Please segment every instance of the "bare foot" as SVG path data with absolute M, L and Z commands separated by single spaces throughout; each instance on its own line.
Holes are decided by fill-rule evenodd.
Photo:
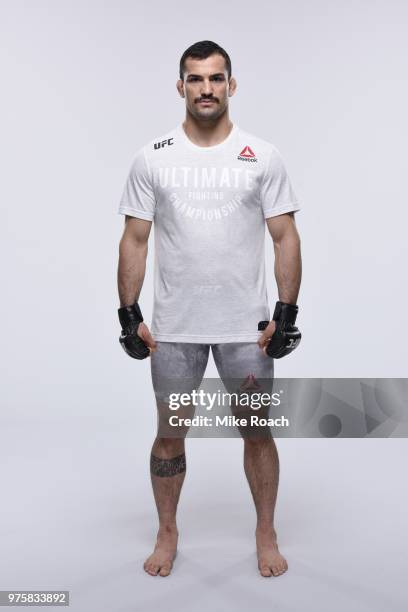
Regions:
M 178 531 L 176 527 L 162 527 L 164 528 L 159 528 L 156 545 L 153 553 L 145 562 L 143 567 L 147 573 L 153 576 L 159 575 L 162 576 L 168 576 L 171 572 L 173 564 L 177 551 Z
M 257 527 L 256 532 L 256 538 L 258 562 L 258 567 L 261 574 L 263 577 L 278 576 L 284 573 L 289 568 L 285 558 L 280 554 L 277 543 L 276 531 L 272 528 L 262 529 Z

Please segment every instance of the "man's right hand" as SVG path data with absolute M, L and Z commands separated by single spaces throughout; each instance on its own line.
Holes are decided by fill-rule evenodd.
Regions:
M 151 351 L 156 350 L 156 343 L 151 335 L 149 330 L 143 322 L 143 318 L 139 307 L 137 303 L 130 306 L 125 306 L 118 309 L 119 319 L 122 327 L 122 331 L 119 340 L 122 347 L 128 355 L 133 358 L 141 360 L 149 356 Z

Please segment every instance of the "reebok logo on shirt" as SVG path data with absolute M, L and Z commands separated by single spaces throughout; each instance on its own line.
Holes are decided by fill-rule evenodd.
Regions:
M 247 145 L 242 150 L 238 156 L 237 159 L 243 161 L 256 162 L 258 161 L 252 149 Z

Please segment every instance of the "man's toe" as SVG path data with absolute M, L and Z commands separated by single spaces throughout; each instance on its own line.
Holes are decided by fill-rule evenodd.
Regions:
M 159 566 L 156 564 L 152 563 L 148 563 L 145 568 L 148 574 L 149 573 L 151 575 L 157 575 L 157 574 L 159 570 Z
M 259 569 L 262 576 L 266 577 L 270 577 L 272 575 L 270 567 L 266 565 L 262 565 Z
M 165 563 L 161 568 L 159 574 L 161 576 L 168 576 L 170 573 L 172 568 L 172 564 L 170 563 Z
M 283 563 L 281 564 L 272 566 L 272 572 L 274 576 L 278 576 L 282 574 L 286 571 L 286 569 Z

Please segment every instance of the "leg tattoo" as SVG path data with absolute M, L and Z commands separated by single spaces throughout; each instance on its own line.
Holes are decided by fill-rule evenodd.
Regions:
M 150 470 L 153 475 L 160 477 L 171 477 L 186 471 L 186 460 L 185 453 L 183 453 L 171 459 L 163 459 L 155 456 L 151 453 L 150 466 Z

